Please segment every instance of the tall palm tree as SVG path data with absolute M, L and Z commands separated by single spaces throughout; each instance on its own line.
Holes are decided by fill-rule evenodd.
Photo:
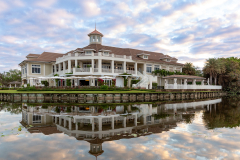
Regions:
M 210 59 L 206 60 L 205 65 L 203 69 L 203 71 L 205 74 L 209 74 L 210 76 L 210 83 L 212 86 L 212 80 L 213 76 L 215 79 L 218 73 L 218 69 L 219 71 L 218 66 L 219 66 L 217 62 L 217 59 L 215 58 L 208 58 Z
M 195 75 L 196 71 L 195 68 L 191 62 L 186 62 L 183 68 L 182 67 L 182 72 L 188 75 Z

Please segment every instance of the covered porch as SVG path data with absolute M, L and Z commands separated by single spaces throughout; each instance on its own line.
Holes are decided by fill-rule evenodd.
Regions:
M 208 78 L 206 85 L 205 82 L 206 78 L 197 76 L 183 75 L 173 75 L 169 76 L 163 77 L 165 83 L 164 84 L 164 89 L 222 89 L 222 86 L 216 85 L 209 85 L 209 80 Z M 201 82 L 201 84 L 197 84 L 196 81 Z M 192 82 L 192 84 L 188 84 L 188 82 Z

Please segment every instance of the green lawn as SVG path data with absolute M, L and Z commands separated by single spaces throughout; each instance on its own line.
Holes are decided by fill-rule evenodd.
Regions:
M 75 93 L 90 94 L 99 94 L 116 93 L 114 94 L 119 93 L 154 93 L 156 92 L 144 91 L 133 90 L 131 91 L 25 91 L 9 90 L 0 90 L 0 93 Z
M 121 94 L 128 93 L 183 93 L 181 92 L 154 92 L 150 90 L 148 91 L 133 90 L 129 91 L 25 91 L 9 90 L 0 90 L 0 93 L 47 93 L 51 94 L 56 93 L 64 93 L 68 94 L 69 93 L 90 94 L 108 94 L 115 93 L 113 94 L 119 93 L 123 93 Z M 210 92 L 208 91 L 196 91 L 199 92 Z M 210 91 L 213 92 L 215 91 Z

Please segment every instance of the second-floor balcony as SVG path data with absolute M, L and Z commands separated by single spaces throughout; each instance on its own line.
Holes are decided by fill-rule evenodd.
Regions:
M 102 68 L 99 70 L 99 68 L 94 68 L 90 67 L 88 68 L 73 68 L 71 69 L 73 74 L 76 75 L 94 74 L 95 73 L 104 73 L 108 74 L 106 73 L 113 74 L 120 74 L 124 73 L 124 70 L 122 69 L 113 69 L 113 71 L 110 67 L 110 69 Z M 56 74 L 62 75 L 68 73 L 68 70 L 66 69 L 67 70 L 63 70 L 55 72 L 54 73 L 54 74 L 58 73 Z M 131 74 L 135 74 L 135 70 L 126 70 L 126 73 Z

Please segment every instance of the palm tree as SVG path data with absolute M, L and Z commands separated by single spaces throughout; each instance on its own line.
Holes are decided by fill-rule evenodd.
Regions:
M 182 72 L 186 74 L 187 75 L 195 75 L 196 72 L 195 68 L 191 62 L 186 62 L 183 68 L 182 67 Z
M 206 63 L 203 69 L 203 71 L 205 74 L 209 74 L 210 76 L 210 83 L 212 86 L 212 79 L 214 76 L 216 82 L 216 78 L 218 73 L 219 68 L 217 67 L 219 66 L 217 62 L 218 62 L 216 58 L 208 58 L 210 59 L 206 60 Z

